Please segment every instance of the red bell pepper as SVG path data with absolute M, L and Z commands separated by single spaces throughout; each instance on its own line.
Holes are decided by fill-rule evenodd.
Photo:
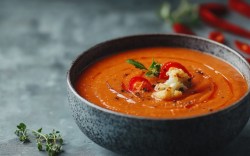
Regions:
M 181 64 L 177 62 L 168 62 L 164 64 L 161 68 L 160 74 L 159 77 L 161 79 L 168 79 L 169 77 L 166 73 L 168 72 L 169 68 L 174 67 L 180 69 L 181 69 L 191 77 L 191 75 L 185 67 Z
M 243 0 L 229 0 L 229 7 L 233 10 L 241 14 L 242 15 L 246 16 L 246 17 L 250 18 L 250 4 L 246 2 Z
M 213 31 L 212 33 L 211 31 L 208 37 L 210 39 L 220 43 L 224 43 L 225 41 L 224 35 L 220 32 L 218 31 Z

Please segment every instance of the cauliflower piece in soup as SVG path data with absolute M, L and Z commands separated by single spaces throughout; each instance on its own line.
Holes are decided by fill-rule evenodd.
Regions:
M 152 97 L 158 100 L 169 100 L 180 97 L 183 93 L 191 84 L 191 77 L 181 69 L 173 67 L 171 67 L 167 73 L 166 71 L 166 73 L 169 77 L 170 78 L 163 83 L 158 83 L 154 88 L 155 92 L 152 93 Z

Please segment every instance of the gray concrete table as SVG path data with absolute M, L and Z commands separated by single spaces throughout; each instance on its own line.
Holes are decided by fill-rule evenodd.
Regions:
M 20 122 L 24 122 L 32 128 L 36 129 L 42 126 L 47 133 L 54 128 L 60 130 L 65 139 L 64 152 L 60 155 L 109 156 L 115 154 L 95 144 L 83 135 L 73 120 L 67 100 L 66 85 L 66 73 L 73 59 L 83 51 L 100 42 L 117 37 L 134 34 L 151 33 L 171 33 L 170 25 L 165 23 L 157 17 L 156 12 L 162 1 L 140 0 L 125 0 L 121 1 L 117 0 L 89 0 L 87 1 L 67 0 L 0 0 L 0 156 L 6 156 L 46 155 L 45 152 L 37 152 L 35 142 L 25 145 L 19 142 L 13 132 L 16 125 Z M 238 138 L 230 145 L 215 155 L 242 156 L 250 155 L 250 125 L 248 124 Z M 230 13 L 228 19 L 249 28 L 250 20 L 249 20 L 235 13 Z M 205 37 L 214 28 L 203 26 L 195 29 L 195 33 Z M 228 40 L 228 46 L 232 44 L 233 39 L 240 38 L 226 33 L 226 37 Z

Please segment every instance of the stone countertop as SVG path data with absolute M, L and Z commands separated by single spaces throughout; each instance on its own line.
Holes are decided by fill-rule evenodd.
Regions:
M 142 0 L 126 0 L 122 1 L 114 0 L 44 0 L 0 0 L 0 7 L 0 108 L 0 156 L 23 156 L 30 155 L 34 156 L 45 155 L 47 153 L 37 151 L 35 143 L 23 144 L 18 141 L 14 133 L 17 123 L 24 122 L 31 128 L 36 129 L 42 126 L 45 132 L 48 132 L 54 128 L 60 130 L 65 140 L 64 151 L 61 155 L 84 156 L 114 156 L 115 154 L 97 145 L 84 136 L 75 123 L 68 105 L 66 87 L 66 73 L 72 61 L 77 56 L 83 51 L 100 42 L 110 39 L 127 35 L 149 33 L 172 33 L 170 25 L 164 22 L 157 17 L 156 12 L 162 1 Z M 223 150 L 213 155 L 242 156 L 250 155 L 250 124 L 249 122 L 238 138 Z M 235 13 L 230 13 L 226 18 L 242 25 L 248 28 L 250 24 L 249 20 Z M 193 30 L 200 36 L 206 37 L 213 28 L 204 25 Z M 240 39 L 243 41 L 250 41 L 233 35 L 225 33 L 229 47 L 232 43 L 233 39 Z M 192 2 L 201 2 L 193 0 Z M 172 0 L 172 3 L 177 2 Z M 226 2 L 226 0 L 220 2 Z

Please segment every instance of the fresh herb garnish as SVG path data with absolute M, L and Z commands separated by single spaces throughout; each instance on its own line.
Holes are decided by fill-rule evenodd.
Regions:
M 146 72 L 145 76 L 146 75 L 148 77 L 158 77 L 160 73 L 161 65 L 162 64 L 160 64 L 153 59 L 152 63 L 149 68 L 147 68 L 141 63 L 137 61 L 132 59 L 128 59 L 126 62 L 133 65 L 134 66 L 139 69 L 147 71 Z
M 160 64 L 155 61 L 154 62 L 154 58 L 152 62 L 152 63 L 149 68 L 149 70 L 146 74 L 146 76 L 152 77 L 153 76 L 158 77 L 160 73 L 161 68 L 161 64 Z
M 132 59 L 128 59 L 127 61 L 126 59 L 126 62 L 135 66 L 136 68 L 140 69 L 144 70 L 142 69 L 147 70 L 147 68 L 141 63 Z
M 26 125 L 23 123 L 19 123 L 21 124 L 17 125 L 17 129 L 15 132 L 15 134 L 20 138 L 18 139 L 24 143 L 25 143 L 30 141 L 29 137 L 28 132 L 32 132 L 36 138 L 37 147 L 39 151 L 41 151 L 45 149 L 45 151 L 47 151 L 49 156 L 56 156 L 60 153 L 62 152 L 62 148 L 63 140 L 61 134 L 60 136 L 60 132 L 53 129 L 51 133 L 47 134 L 43 134 L 42 132 L 42 128 L 35 130 L 27 129 Z

